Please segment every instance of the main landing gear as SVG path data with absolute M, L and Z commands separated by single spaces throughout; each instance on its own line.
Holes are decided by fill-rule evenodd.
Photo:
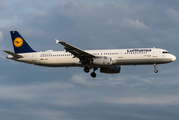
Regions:
M 99 69 L 98 68 L 94 68 L 92 74 L 91 72 L 91 77 L 95 78 L 96 76 L 95 70 Z M 89 73 L 90 69 L 87 67 L 85 67 L 84 70 L 86 73 Z
M 96 76 L 95 70 L 99 69 L 98 68 L 94 68 L 92 74 L 91 72 L 91 77 L 95 78 Z
M 90 69 L 87 67 L 85 67 L 84 70 L 86 73 L 89 73 Z
M 157 73 L 158 73 L 157 66 L 156 62 L 155 64 L 154 62 L 154 70 L 155 68 L 154 72 Z

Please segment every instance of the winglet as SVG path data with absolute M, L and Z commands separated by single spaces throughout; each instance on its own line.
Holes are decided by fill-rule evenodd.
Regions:
M 56 44 L 60 42 L 59 40 L 55 39 L 56 43 Z

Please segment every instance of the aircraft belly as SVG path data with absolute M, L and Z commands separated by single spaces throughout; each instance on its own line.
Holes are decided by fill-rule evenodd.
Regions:
M 143 59 L 139 58 L 141 59 L 118 59 L 117 62 L 118 65 L 140 65 L 147 64 L 151 64 L 158 63 L 156 64 L 169 63 L 170 61 L 170 59 L 156 58 L 149 58 Z

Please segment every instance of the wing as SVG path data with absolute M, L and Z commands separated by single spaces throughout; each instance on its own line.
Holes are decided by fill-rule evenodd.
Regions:
M 81 61 L 84 60 L 90 60 L 94 58 L 95 56 L 80 49 L 69 44 L 62 41 L 59 41 L 55 39 L 57 44 L 58 43 L 59 43 L 65 47 L 63 48 L 67 51 L 65 52 L 69 52 L 75 56 L 73 57 L 76 57 L 80 59 Z

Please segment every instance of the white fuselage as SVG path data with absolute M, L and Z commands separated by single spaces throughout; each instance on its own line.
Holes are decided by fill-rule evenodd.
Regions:
M 176 57 L 174 55 L 170 54 L 165 50 L 164 49 L 152 48 L 137 48 L 135 49 L 117 49 L 97 50 L 84 50 L 84 51 L 93 55 L 97 57 L 102 57 L 104 56 L 112 58 L 112 63 L 110 66 L 117 65 L 136 65 L 155 64 L 159 64 L 168 63 L 174 61 L 175 61 Z M 17 60 L 15 61 L 23 62 L 36 65 L 51 67 L 71 67 L 76 66 L 81 67 L 85 67 L 86 65 L 81 64 L 80 60 L 79 59 L 74 57 L 71 53 L 63 51 L 55 51 L 50 50 L 43 52 L 38 52 L 26 53 L 18 54 L 23 56 L 23 58 L 15 58 L 12 56 L 11 55 L 7 56 L 8 59 Z M 97 65 L 98 68 L 99 67 L 108 66 L 110 65 Z M 87 66 L 93 68 L 95 65 L 91 64 Z

